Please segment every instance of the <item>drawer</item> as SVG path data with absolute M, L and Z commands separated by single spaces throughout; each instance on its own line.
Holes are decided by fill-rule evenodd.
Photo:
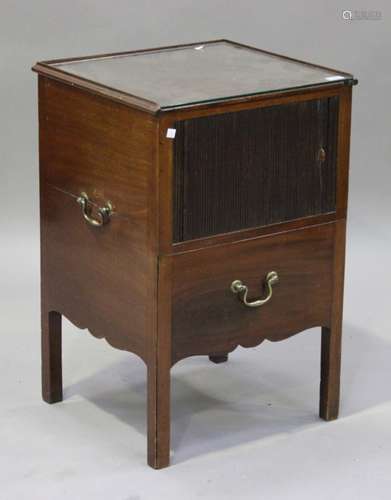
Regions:
M 173 363 L 190 355 L 229 352 L 239 345 L 246 347 L 255 346 L 265 339 L 277 341 L 314 326 L 326 326 L 330 323 L 331 307 L 335 223 L 329 223 L 274 235 L 171 256 L 172 276 L 172 349 Z M 272 286 L 272 296 L 268 302 L 259 307 L 248 307 L 242 301 L 243 293 L 235 294 L 231 289 L 232 282 L 239 280 L 248 287 L 248 302 L 268 296 L 266 277 L 272 270 L 277 273 L 279 281 Z

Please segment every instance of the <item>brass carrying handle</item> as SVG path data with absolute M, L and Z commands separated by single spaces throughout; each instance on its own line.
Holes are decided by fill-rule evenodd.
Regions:
M 271 270 L 266 276 L 266 284 L 268 291 L 267 295 L 264 299 L 260 299 L 252 301 L 247 301 L 248 287 L 239 280 L 234 280 L 231 284 L 230 288 L 233 293 L 237 294 L 242 303 L 248 307 L 254 308 L 259 307 L 267 303 L 271 299 L 272 295 L 272 286 L 279 282 L 279 278 L 277 272 Z
M 85 220 L 92 226 L 96 227 L 100 227 L 106 224 L 110 221 L 110 217 L 113 211 L 112 204 L 108 201 L 105 206 L 101 207 L 97 209 L 98 218 L 94 218 L 91 214 L 92 214 L 92 205 L 90 202 L 87 194 L 83 192 L 77 199 L 77 201 L 80 205 L 82 209 L 82 213 Z

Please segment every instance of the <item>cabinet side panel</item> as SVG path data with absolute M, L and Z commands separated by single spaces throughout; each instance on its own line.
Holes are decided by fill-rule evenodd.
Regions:
M 157 182 L 156 154 L 157 148 L 157 122 L 152 116 L 50 79 L 39 77 L 41 226 L 42 266 L 42 307 L 60 312 L 79 327 L 89 329 L 96 337 L 105 337 L 113 346 L 134 352 L 146 360 L 149 340 L 152 336 L 153 320 L 156 314 Z M 92 215 L 98 217 L 97 209 L 110 201 L 114 211 L 108 224 L 101 227 L 93 227 L 85 221 L 77 198 L 84 191 L 91 201 Z

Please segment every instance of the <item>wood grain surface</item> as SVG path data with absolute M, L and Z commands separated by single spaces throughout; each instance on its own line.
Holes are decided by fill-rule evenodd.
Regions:
M 230 352 L 239 345 L 246 347 L 255 346 L 265 339 L 276 341 L 315 326 L 328 326 L 331 322 L 331 306 L 333 279 L 333 258 L 335 227 L 334 222 L 267 237 L 256 238 L 248 241 L 180 254 L 167 258 L 172 259 L 173 272 L 172 339 L 172 363 L 191 355 Z M 248 286 L 251 300 L 265 295 L 264 281 L 268 271 L 277 271 L 281 281 L 274 286 L 273 298 L 262 307 L 254 309 L 244 306 L 230 290 L 231 281 L 238 279 Z
M 42 258 L 42 286 L 43 306 L 46 311 L 57 311 L 81 328 L 88 328 L 96 337 L 104 337 L 116 347 L 133 351 L 147 361 L 151 331 L 150 318 L 157 292 L 156 247 L 156 197 L 155 141 L 157 125 L 152 116 L 41 77 L 39 87 L 41 132 L 40 137 Z M 114 212 L 109 223 L 102 227 L 91 227 L 83 218 L 77 198 L 82 192 L 86 192 L 96 208 L 112 201 Z

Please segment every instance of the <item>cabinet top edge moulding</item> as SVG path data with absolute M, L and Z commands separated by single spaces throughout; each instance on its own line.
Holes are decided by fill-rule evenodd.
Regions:
M 32 69 L 38 73 L 106 97 L 152 114 L 184 108 L 188 108 L 239 101 L 251 101 L 264 96 L 279 95 L 312 89 L 336 87 L 356 84 L 357 80 L 349 73 L 313 64 L 270 52 L 232 41 L 221 39 L 166 47 L 38 62 Z

